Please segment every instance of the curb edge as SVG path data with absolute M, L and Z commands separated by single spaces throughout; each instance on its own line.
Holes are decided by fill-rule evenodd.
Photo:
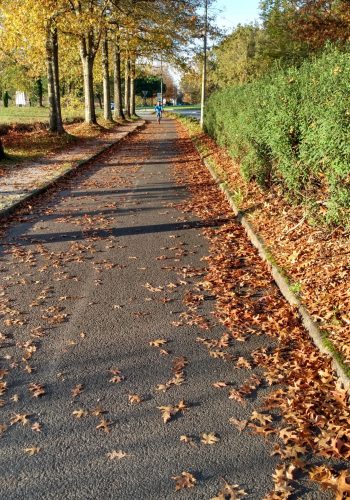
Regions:
M 246 215 L 238 209 L 225 183 L 219 177 L 207 159 L 201 158 L 204 164 L 210 173 L 213 179 L 224 194 L 235 214 L 239 222 L 244 228 L 249 239 L 258 252 L 261 258 L 267 263 L 273 278 L 280 291 L 286 300 L 293 306 L 297 308 L 303 324 L 308 333 L 316 346 L 322 353 L 328 355 L 331 359 L 332 365 L 341 383 L 346 390 L 350 390 L 350 379 L 341 363 L 336 358 L 333 353 L 328 347 L 324 345 L 322 333 L 306 308 L 301 303 L 297 297 L 290 289 L 286 279 L 274 264 L 270 262 L 266 251 L 266 247 L 260 235 L 255 232 L 252 225 L 247 219 Z

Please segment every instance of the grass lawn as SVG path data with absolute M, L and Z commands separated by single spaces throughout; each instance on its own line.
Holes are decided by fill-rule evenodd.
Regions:
M 23 107 L 9 106 L 7 109 L 2 106 L 0 108 L 0 124 L 27 123 L 44 122 L 48 122 L 49 114 L 48 108 L 44 107 L 43 108 L 37 107 Z M 81 110 L 71 109 L 62 109 L 63 119 L 83 118 L 84 114 L 84 110 L 82 107 Z M 101 114 L 102 110 L 96 107 L 96 111 L 97 115 Z

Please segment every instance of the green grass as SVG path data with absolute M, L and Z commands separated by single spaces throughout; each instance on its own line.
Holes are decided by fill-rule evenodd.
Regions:
M 7 108 L 0 106 L 0 124 L 27 123 L 43 122 L 44 123 L 48 122 L 49 116 L 49 110 L 45 107 L 42 108 L 38 107 L 22 107 L 10 106 Z M 62 109 L 63 120 L 67 120 L 75 118 L 83 118 L 84 114 L 84 108 L 79 109 Z M 102 110 L 96 108 L 97 115 L 101 114 Z
M 44 108 L 34 107 L 18 107 L 12 106 L 7 108 L 1 107 L 0 110 L 0 124 L 23 123 L 46 122 L 48 121 L 48 109 Z

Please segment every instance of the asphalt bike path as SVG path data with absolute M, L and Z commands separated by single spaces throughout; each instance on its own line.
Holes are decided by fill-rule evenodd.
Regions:
M 9 500 L 34 499 L 211 499 L 219 493 L 223 478 L 245 490 L 249 499 L 263 498 L 273 488 L 272 475 L 278 461 L 262 438 L 250 433 L 242 433 L 228 422 L 230 418 L 245 419 L 261 404 L 268 389 L 261 388 L 244 406 L 230 400 L 226 388 L 217 385 L 217 381 L 230 381 L 240 385 L 253 373 L 209 356 L 196 337 L 220 338 L 225 332 L 225 327 L 214 322 L 214 298 L 201 288 L 208 249 L 201 222 L 195 217 L 184 213 L 176 206 L 189 196 L 185 186 L 176 184 L 173 170 L 176 163 L 185 162 L 178 139 L 175 122 L 164 117 L 159 126 L 154 119 L 141 131 L 125 140 L 28 208 L 10 219 L 3 235 L 0 255 L 1 299 L 0 373 L 2 377 L 0 419 L 0 498 Z M 262 335 L 228 348 L 227 352 L 240 357 L 267 343 Z M 185 298 L 197 293 L 205 296 L 196 320 L 189 324 L 184 320 L 188 311 Z M 187 471 L 197 480 L 194 488 L 175 491 L 176 479 Z M 326 498 L 322 492 L 304 493 L 303 498 Z

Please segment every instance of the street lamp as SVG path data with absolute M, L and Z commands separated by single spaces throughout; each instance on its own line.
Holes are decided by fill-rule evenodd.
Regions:
M 201 100 L 201 109 L 200 124 L 202 131 L 204 127 L 204 110 L 206 95 L 206 91 L 207 69 L 207 42 L 208 20 L 208 0 L 204 0 L 205 4 L 204 9 L 205 9 L 204 16 L 204 34 L 203 39 L 204 37 L 203 46 L 203 66 L 202 77 Z

